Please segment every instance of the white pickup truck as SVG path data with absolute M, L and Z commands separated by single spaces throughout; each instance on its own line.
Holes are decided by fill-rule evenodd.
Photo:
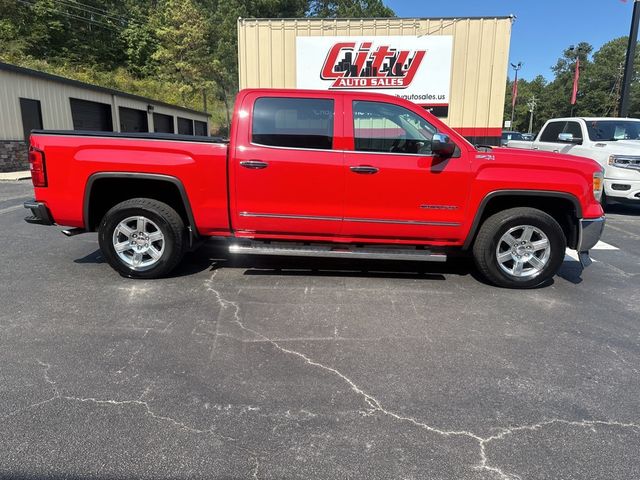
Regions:
M 540 150 L 567 154 L 590 158 L 601 164 L 604 169 L 604 193 L 602 197 L 603 204 L 609 201 L 640 203 L 640 120 L 624 118 L 561 118 L 549 120 L 544 126 L 534 141 L 510 140 L 505 147 L 512 148 Z

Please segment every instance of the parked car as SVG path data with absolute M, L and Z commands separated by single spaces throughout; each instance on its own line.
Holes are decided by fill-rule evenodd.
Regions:
M 604 192 L 601 203 L 605 204 L 609 201 L 640 204 L 640 120 L 625 118 L 562 118 L 549 120 L 544 126 L 536 140 L 531 142 L 513 140 L 508 142 L 507 147 L 554 152 L 590 158 L 598 162 L 604 170 Z
M 524 135 L 519 132 L 515 131 L 504 131 L 502 132 L 501 141 L 501 146 L 505 146 L 509 140 L 523 140 L 523 136 Z
M 580 252 L 580 258 L 588 264 L 588 252 L 600 237 L 605 222 L 600 204 L 602 177 L 600 166 L 591 160 L 545 153 L 499 149 L 480 151 L 431 114 L 412 103 L 392 96 L 355 92 L 250 89 L 238 94 L 228 143 L 206 137 L 94 132 L 34 131 L 31 136 L 30 159 L 36 199 L 25 204 L 31 211 L 28 223 L 68 225 L 67 236 L 95 230 L 106 261 L 122 275 L 134 278 L 164 277 L 178 265 L 184 252 L 206 237 L 226 238 L 230 254 L 246 254 L 389 259 L 442 262 L 451 254 L 469 251 L 481 272 L 490 282 L 503 287 L 529 288 L 550 280 L 562 264 L 567 246 Z

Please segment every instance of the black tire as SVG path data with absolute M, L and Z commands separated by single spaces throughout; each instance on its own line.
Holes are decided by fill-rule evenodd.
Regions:
M 606 208 L 609 203 L 608 198 L 604 190 L 604 186 L 603 185 L 603 189 L 600 202 L 602 207 L 603 211 L 606 211 Z
M 497 213 L 486 219 L 481 226 L 473 247 L 473 254 L 476 266 L 480 272 L 489 282 L 502 287 L 520 289 L 532 288 L 547 283 L 556 274 L 563 262 L 566 248 L 566 239 L 561 227 L 554 218 L 542 211 L 532 208 L 520 207 L 506 210 Z M 538 272 L 526 277 L 517 276 L 506 272 L 501 267 L 497 257 L 498 242 L 508 231 L 522 225 L 532 226 L 540 230 L 547 237 L 550 248 L 550 253 L 543 268 Z M 529 264 L 529 269 L 533 266 Z
M 108 263 L 118 272 L 125 277 L 146 279 L 159 278 L 167 275 L 178 265 L 184 254 L 186 243 L 184 223 L 179 214 L 171 207 L 163 202 L 146 198 L 134 198 L 122 202 L 111 208 L 104 216 L 98 228 L 99 245 Z M 120 257 L 114 246 L 114 234 L 119 224 L 129 217 L 137 217 L 139 216 L 149 220 L 155 233 L 155 225 L 164 237 L 156 243 L 157 248 L 153 252 L 161 252 L 157 259 L 153 259 L 149 254 L 143 254 L 147 262 L 156 262 L 148 266 L 133 267 Z M 131 254 L 133 258 L 133 250 Z

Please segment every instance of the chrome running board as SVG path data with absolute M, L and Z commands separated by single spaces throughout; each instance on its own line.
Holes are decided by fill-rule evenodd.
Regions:
M 413 247 L 406 247 L 386 246 L 382 247 L 370 246 L 363 247 L 350 245 L 324 244 L 305 244 L 289 242 L 269 242 L 250 241 L 250 242 L 236 243 L 229 245 L 229 252 L 233 254 L 245 254 L 291 256 L 339 258 L 379 259 L 411 261 L 442 262 L 447 261 L 447 256 L 442 253 L 434 253 L 426 249 L 421 249 Z

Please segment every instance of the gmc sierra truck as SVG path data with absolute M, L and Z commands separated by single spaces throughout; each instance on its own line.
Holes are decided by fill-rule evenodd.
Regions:
M 604 169 L 604 185 L 601 199 L 603 206 L 610 202 L 631 203 L 640 204 L 640 120 L 625 118 L 560 118 L 549 120 L 544 126 L 537 138 L 531 142 L 510 139 L 506 144 L 507 147 L 547 151 L 590 158 L 598 162 Z
M 496 286 L 527 289 L 546 282 L 560 269 L 567 247 L 577 250 L 584 265 L 589 261 L 588 251 L 598 242 L 605 222 L 601 204 L 603 169 L 592 160 L 541 152 L 503 149 L 478 149 L 418 105 L 392 96 L 352 92 L 252 89 L 238 93 L 228 142 L 208 137 L 90 132 L 34 131 L 30 138 L 30 159 L 35 198 L 24 206 L 32 211 L 27 223 L 68 225 L 67 235 L 97 230 L 100 247 L 108 263 L 124 277 L 155 278 L 168 274 L 179 263 L 184 252 L 208 236 L 225 238 L 231 254 L 246 254 L 389 259 L 444 262 L 449 254 L 469 252 L 481 273 Z

